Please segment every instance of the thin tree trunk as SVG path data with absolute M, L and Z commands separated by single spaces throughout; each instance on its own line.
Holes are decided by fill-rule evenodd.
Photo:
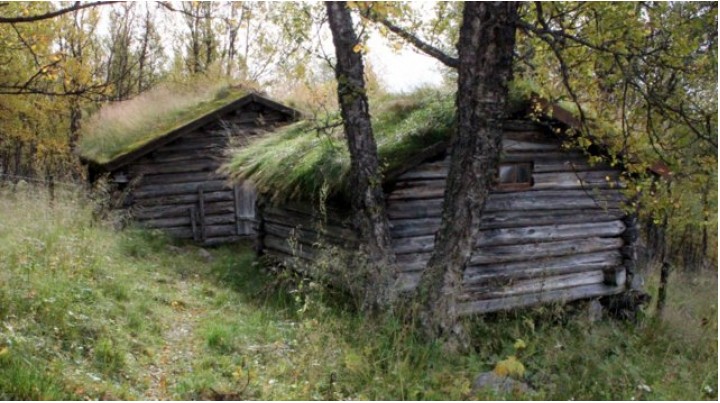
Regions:
M 507 85 L 512 75 L 512 58 L 515 41 L 515 26 L 517 15 L 517 4 L 513 2 L 467 2 L 465 6 L 458 44 L 459 55 L 457 104 L 458 128 L 451 142 L 451 161 L 445 193 L 441 226 L 435 237 L 435 249 L 421 278 L 417 294 L 423 333 L 430 339 L 442 339 L 451 350 L 462 346 L 466 339 L 465 333 L 458 323 L 457 298 L 460 292 L 463 271 L 470 257 L 489 189 L 493 182 L 501 149 L 501 123 L 506 111 Z
M 356 48 L 358 41 L 349 10 L 344 2 L 325 2 L 337 58 L 335 69 L 338 86 L 338 96 L 345 133 L 351 158 L 350 178 L 351 202 L 354 215 L 354 225 L 365 245 L 369 264 L 364 300 L 364 309 L 374 311 L 391 307 L 395 299 L 394 284 L 395 280 L 394 259 L 392 248 L 376 145 L 371 124 L 365 85 L 362 55 Z
M 657 317 L 662 317 L 666 303 L 667 289 L 671 268 L 670 264 L 666 262 L 662 262 L 660 277 L 660 282 L 658 290 L 658 298 L 656 306 Z

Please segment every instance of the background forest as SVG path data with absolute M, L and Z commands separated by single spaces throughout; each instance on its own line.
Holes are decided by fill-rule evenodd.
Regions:
M 527 364 L 532 382 L 555 385 L 538 396 L 550 398 L 717 398 L 717 310 L 718 68 L 717 4 L 713 2 L 633 3 L 522 3 L 513 60 L 514 92 L 538 94 L 573 111 L 585 129 L 570 145 L 588 149 L 598 140 L 608 145 L 633 177 L 625 178 L 638 206 L 644 235 L 643 257 L 651 289 L 661 261 L 674 268 L 677 288 L 671 292 L 667 323 L 626 336 L 624 325 L 611 324 L 591 331 L 584 322 L 558 328 L 540 326 L 541 321 L 557 322 L 553 312 L 499 315 L 504 328 L 477 327 L 487 333 L 472 335 L 496 341 L 477 348 L 482 359 L 461 362 L 436 350 L 422 351 L 392 323 L 376 330 L 379 337 L 346 336 L 346 328 L 365 330 L 356 318 L 329 311 L 309 282 L 282 297 L 261 295 L 271 306 L 260 304 L 255 288 L 276 286 L 255 271 L 231 274 L 239 258 L 249 268 L 250 253 L 227 249 L 213 251 L 214 263 L 197 272 L 189 267 L 202 266 L 203 258 L 186 248 L 177 262 L 162 237 L 133 231 L 119 236 L 97 223 L 97 200 L 89 201 L 85 169 L 78 150 L 111 141 L 93 134 L 122 132 L 128 125 L 172 108 L 181 109 L 214 97 L 230 85 L 260 91 L 303 112 L 321 129 L 338 111 L 335 53 L 323 3 L 210 2 L 159 2 L 134 3 L 104 2 L 0 2 L 0 192 L 0 284 L 12 284 L 22 295 L 0 288 L 0 337 L 23 327 L 37 348 L 14 353 L 8 340 L 0 338 L 0 363 L 11 363 L 6 374 L 0 368 L 0 397 L 23 398 L 226 398 L 470 398 L 469 376 L 454 377 L 457 371 L 478 371 L 513 353 Z M 360 43 L 352 50 L 368 59 L 379 42 L 386 50 L 415 52 L 437 58 L 441 93 L 451 93 L 457 89 L 457 72 L 452 67 L 464 4 L 440 2 L 430 4 L 349 2 Z M 161 331 L 142 318 L 153 317 L 184 321 L 193 310 L 178 303 L 213 312 L 208 320 L 193 319 L 200 335 L 193 350 L 209 356 L 196 378 L 183 379 L 171 388 L 159 382 L 140 379 L 143 362 L 128 361 L 124 352 L 143 355 L 142 360 L 159 360 Z M 65 354 L 79 369 L 85 359 L 110 381 L 101 387 L 77 375 L 70 392 L 58 381 L 32 372 L 33 357 L 56 363 L 56 376 L 66 369 L 53 358 Z M 364 67 L 370 105 L 417 88 L 399 89 L 371 62 Z M 585 385 L 538 369 L 551 367 L 569 375 L 575 362 L 609 387 Z M 149 299 L 144 291 L 127 285 L 137 269 L 158 272 L 144 278 L 163 301 Z M 59 289 L 31 275 L 48 266 L 67 288 Z M 228 319 L 238 306 L 246 306 L 252 331 L 244 324 Z M 61 195 L 54 211 L 44 196 L 51 181 Z M 14 310 L 38 321 L 32 325 L 13 323 L 8 313 Z M 30 228 L 32 210 L 46 218 L 48 228 Z M 317 364 L 354 380 L 345 384 L 315 368 Z M 88 325 L 76 315 L 107 317 L 107 323 Z M 310 347 L 304 355 L 296 355 L 289 337 Z M 124 100 L 143 98 L 142 110 L 125 108 Z M 113 301 L 94 310 L 83 305 L 102 301 L 101 294 Z M 203 280 L 187 294 L 186 276 Z M 670 173 L 659 177 L 644 175 L 652 166 Z M 92 353 L 73 350 L 93 339 Z M 592 346 L 577 344 L 577 334 L 586 335 Z M 110 257 L 130 264 L 102 266 Z M 686 323 L 700 323 L 699 330 L 681 330 Z M 91 273 L 77 274 L 78 265 L 92 267 Z M 290 319 L 275 312 L 284 308 L 294 312 Z M 291 373 L 293 367 L 312 368 L 305 374 Z M 532 337 L 527 349 L 512 344 Z M 422 377 L 411 370 L 419 366 L 428 370 Z M 266 389 L 279 379 L 282 391 Z M 218 383 L 233 394 L 218 395 Z M 99 242 L 97 250 L 86 248 L 91 239 Z M 399 395 L 392 392 L 396 384 L 405 384 Z M 620 383 L 609 373 L 623 372 Z M 693 341 L 686 347 L 675 336 Z M 649 354 L 662 359 L 644 363 Z M 406 350 L 390 350 L 399 342 Z
M 75 152 L 85 125 L 91 133 L 105 123 L 91 117 L 103 106 L 115 104 L 155 89 L 145 102 L 147 114 L 181 90 L 193 101 L 191 93 L 215 91 L 225 85 L 241 84 L 268 94 L 317 118 L 337 108 L 329 32 L 322 4 L 289 3 L 285 4 L 185 2 L 127 3 L 90 6 L 49 18 L 23 20 L 29 16 L 39 16 L 73 5 L 69 3 L 19 3 L 2 4 L 0 64 L 0 172 L 7 178 L 11 175 L 45 179 L 49 175 L 60 181 L 81 181 L 85 172 Z M 649 4 L 562 4 L 541 8 L 523 7 L 514 65 L 516 84 L 552 100 L 559 100 L 593 124 L 592 134 L 630 158 L 630 171 L 639 172 L 660 161 L 669 167 L 672 175 L 653 185 L 639 180 L 635 187 L 643 194 L 647 222 L 668 229 L 649 239 L 669 245 L 671 255 L 687 260 L 688 266 L 698 267 L 706 257 L 716 262 L 717 182 L 717 7 L 709 3 Z M 462 4 L 444 3 L 423 7 L 400 3 L 379 4 L 373 12 L 382 18 L 357 18 L 360 41 L 384 39 L 392 49 L 413 48 L 407 36 L 451 53 L 457 38 Z M 371 99 L 387 92 L 388 83 L 369 66 L 366 70 Z M 453 88 L 455 78 L 453 69 L 442 67 L 446 88 Z M 546 40 L 555 23 L 562 34 Z M 121 111 L 129 121 L 138 111 Z M 588 147 L 591 141 L 581 137 L 578 145 Z M 350 3 L 362 12 L 364 4 Z M 374 51 L 363 46 L 362 53 Z

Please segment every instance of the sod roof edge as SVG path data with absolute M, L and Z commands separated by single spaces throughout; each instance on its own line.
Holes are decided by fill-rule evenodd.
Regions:
M 302 116 L 302 113 L 292 108 L 288 107 L 254 92 L 251 92 L 219 108 L 217 108 L 165 133 L 148 141 L 129 151 L 116 156 L 106 162 L 102 163 L 90 157 L 80 155 L 81 161 L 97 169 L 110 172 L 118 169 L 175 140 L 185 134 L 202 127 L 211 122 L 218 117 L 225 115 L 251 103 L 255 102 L 284 114 L 294 121 Z

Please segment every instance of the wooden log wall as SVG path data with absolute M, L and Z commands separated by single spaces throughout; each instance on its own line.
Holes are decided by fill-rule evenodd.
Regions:
M 118 178 L 130 178 L 133 184 L 125 204 L 130 206 L 132 216 L 144 227 L 159 229 L 176 238 L 193 239 L 203 244 L 208 245 L 230 242 L 246 236 L 254 236 L 255 191 L 250 185 L 229 185 L 226 177 L 216 172 L 223 162 L 225 149 L 231 145 L 240 145 L 250 137 L 262 134 L 268 126 L 287 121 L 287 117 L 276 111 L 252 103 L 239 110 L 183 136 L 113 173 Z
M 464 275 L 460 309 L 464 314 L 479 313 L 543 303 L 601 296 L 623 291 L 626 280 L 623 234 L 626 230 L 625 215 L 621 209 L 624 200 L 618 171 L 604 165 L 591 166 L 580 152 L 563 150 L 562 142 L 532 123 L 514 122 L 505 128 L 501 163 L 527 162 L 532 164 L 532 186 L 524 190 L 507 191 L 493 190 L 486 204 L 475 249 Z M 445 160 L 425 163 L 399 177 L 393 191 L 388 194 L 388 210 L 391 222 L 391 229 L 400 270 L 400 284 L 403 289 L 409 290 L 415 287 L 433 249 L 434 235 L 440 224 L 442 201 L 449 161 Z
M 591 166 L 580 152 L 563 150 L 561 142 L 532 122 L 507 122 L 504 135 L 502 162 L 528 162 L 532 164 L 532 187 L 518 191 L 492 190 L 484 211 L 474 253 L 465 272 L 460 310 L 464 314 L 481 313 L 551 302 L 558 302 L 615 294 L 625 289 L 630 252 L 626 249 L 628 220 L 621 208 L 624 202 L 618 170 L 602 165 Z M 388 212 L 399 271 L 399 284 L 402 289 L 409 290 L 415 287 L 432 251 L 435 233 L 440 225 L 443 193 L 450 161 L 446 159 L 424 163 L 399 176 L 388 194 Z M 295 227 L 301 229 L 293 234 L 301 248 L 300 259 L 313 259 L 318 253 L 314 248 L 319 236 L 311 230 L 314 215 L 304 211 L 297 204 L 268 207 L 260 214 L 268 221 L 262 238 L 264 253 L 286 258 L 292 253 L 286 238 Z M 333 242 L 351 244 L 352 234 L 347 227 L 334 226 Z

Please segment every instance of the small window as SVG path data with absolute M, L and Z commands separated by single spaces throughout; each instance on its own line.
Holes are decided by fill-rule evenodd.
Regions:
M 516 190 L 528 188 L 532 186 L 532 163 L 504 163 L 499 165 L 496 189 L 501 190 Z

